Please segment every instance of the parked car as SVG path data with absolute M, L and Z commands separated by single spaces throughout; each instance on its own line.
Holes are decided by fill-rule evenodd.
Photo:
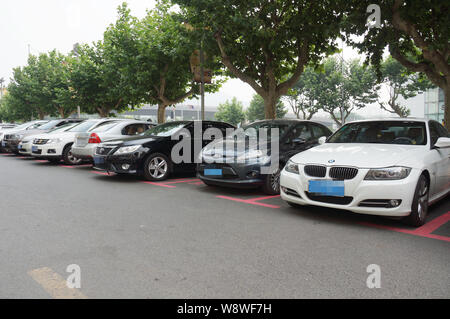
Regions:
M 71 150 L 72 146 L 75 141 L 75 137 L 77 133 L 89 132 L 90 131 L 100 127 L 103 125 L 107 125 L 111 123 L 122 121 L 121 119 L 94 119 L 92 120 L 87 120 L 76 125 L 67 131 L 48 134 L 44 134 L 36 136 L 32 145 L 32 156 L 48 160 L 54 162 L 58 162 L 62 160 L 68 165 L 75 165 L 81 163 L 83 160 L 74 157 Z
M 450 191 L 450 137 L 448 132 L 439 122 L 417 119 L 392 119 L 387 120 L 367 121 L 356 122 L 345 125 L 326 141 L 321 140 L 322 145 L 297 155 L 290 160 L 281 174 L 281 197 L 291 205 L 313 205 L 348 210 L 356 213 L 398 217 L 413 226 L 420 226 L 425 223 L 429 205 L 448 195 Z
M 32 149 L 31 151 L 32 145 L 34 140 L 40 136 L 66 131 L 78 124 L 79 123 L 65 123 L 67 124 L 52 129 L 43 134 L 37 135 L 31 135 L 23 138 L 21 142 L 19 143 L 18 148 L 20 155 L 32 155 Z
M 68 123 L 79 123 L 84 120 L 78 119 L 59 119 L 57 120 L 51 120 L 37 127 L 33 128 L 29 128 L 25 130 L 19 131 L 16 130 L 15 134 L 11 136 L 7 143 L 8 148 L 14 153 L 18 154 L 20 153 L 18 147 L 23 138 L 34 135 L 39 134 L 46 133 L 53 129 L 64 125 Z
M 6 132 L 11 131 L 19 125 L 6 123 L 1 123 L 0 126 L 0 152 L 2 152 L 4 151 L 2 145 L 3 136 L 5 133 Z
M 143 133 L 152 127 L 157 125 L 147 122 L 135 120 L 126 120 L 119 122 L 114 122 L 107 125 L 103 125 L 91 131 L 76 134 L 75 144 L 72 147 L 72 155 L 80 159 L 92 161 L 95 153 L 95 149 L 99 143 L 106 142 L 110 140 L 139 135 Z
M 147 131 L 141 136 L 134 137 L 115 140 L 100 144 L 96 149 L 96 153 L 94 157 L 94 168 L 101 170 L 123 174 L 135 174 L 143 176 L 146 179 L 152 181 L 161 181 L 166 179 L 174 172 L 191 172 L 195 173 L 196 167 L 195 162 L 202 148 L 213 140 L 203 138 L 203 133 L 201 134 L 201 138 L 196 138 L 194 130 L 195 124 L 200 127 L 202 132 L 204 132 L 209 128 L 216 128 L 220 130 L 225 134 L 227 129 L 235 129 L 232 125 L 226 123 L 211 121 L 178 121 L 164 124 L 154 127 Z M 175 164 L 171 156 L 174 146 L 181 142 L 177 139 L 173 138 L 185 130 L 186 135 L 182 134 L 183 142 L 191 146 L 187 161 L 181 161 Z M 195 151 L 197 142 L 200 146 L 196 153 Z
M 252 134 L 256 134 L 261 129 L 271 130 L 276 127 L 279 131 L 279 138 L 272 142 L 278 143 L 278 154 L 270 154 L 270 142 L 268 146 L 269 152 L 261 152 L 258 144 L 249 144 L 247 138 L 240 139 L 237 143 L 243 143 L 242 147 L 236 146 L 235 138 L 231 135 L 223 141 L 219 140 L 207 146 L 202 152 L 202 163 L 197 167 L 198 177 L 207 185 L 216 186 L 248 188 L 261 187 L 265 193 L 272 195 L 281 193 L 279 181 L 280 172 L 289 159 L 294 155 L 317 145 L 320 137 L 328 137 L 333 133 L 325 126 L 317 122 L 294 120 L 271 120 L 257 122 L 244 127 L 247 137 Z M 277 157 L 279 165 L 274 172 L 270 174 L 265 173 L 261 168 L 271 166 L 271 159 Z M 255 135 L 255 140 L 260 138 Z M 223 147 L 217 147 L 221 143 Z
M 30 132 L 36 132 L 36 129 L 50 121 L 41 120 L 37 120 L 39 121 L 34 121 L 28 122 L 16 127 L 13 129 L 8 131 L 3 134 L 2 145 L 3 150 L 5 150 L 9 152 L 13 152 L 17 154 L 19 153 L 17 149 L 18 141 L 22 139 L 26 135 Z

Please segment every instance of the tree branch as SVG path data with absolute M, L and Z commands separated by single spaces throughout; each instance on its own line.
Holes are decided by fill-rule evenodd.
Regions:
M 284 95 L 285 95 L 290 88 L 298 81 L 304 70 L 304 67 L 308 61 L 308 54 L 309 44 L 307 43 L 302 44 L 304 45 L 299 46 L 298 56 L 298 60 L 296 68 L 293 74 L 289 79 L 282 83 L 278 85 L 277 90 L 279 96 Z

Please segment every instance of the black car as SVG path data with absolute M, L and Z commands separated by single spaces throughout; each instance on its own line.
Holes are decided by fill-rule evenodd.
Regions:
M 322 124 L 310 121 L 292 120 L 271 120 L 256 122 L 243 128 L 245 132 L 244 137 L 229 136 L 223 141 L 212 143 L 202 151 L 202 163 L 197 166 L 198 177 L 207 185 L 249 188 L 262 187 L 264 192 L 271 195 L 280 193 L 279 179 L 281 171 L 289 159 L 296 154 L 318 145 L 318 139 L 322 137 L 328 137 L 332 134 L 331 130 Z M 259 145 L 252 144 L 247 141 L 253 134 L 258 134 L 262 128 L 270 132 L 272 128 L 277 128 L 279 133 L 277 139 L 269 139 L 267 151 L 261 153 Z M 271 154 L 271 143 L 278 143 L 278 154 Z M 269 165 L 273 169 L 267 174 Z M 241 144 L 246 145 L 240 148 L 236 145 Z M 254 140 L 260 140 L 258 135 Z M 278 156 L 278 160 L 272 163 Z
M 161 181 L 166 179 L 174 172 L 191 172 L 195 173 L 198 156 L 202 148 L 211 143 L 213 139 L 205 138 L 203 133 L 210 129 L 218 129 L 224 137 L 230 130 L 233 131 L 234 127 L 227 123 L 211 121 L 178 121 L 164 124 L 152 128 L 139 136 L 117 140 L 108 141 L 99 145 L 96 150 L 94 157 L 94 168 L 100 170 L 122 174 L 134 174 L 139 175 L 150 181 Z M 172 155 L 174 148 L 182 159 L 178 157 L 174 158 Z M 187 149 L 182 149 L 182 152 L 178 152 L 181 145 L 185 145 Z

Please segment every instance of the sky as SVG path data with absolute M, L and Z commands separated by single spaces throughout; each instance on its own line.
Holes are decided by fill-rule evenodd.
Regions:
M 8 84 L 14 67 L 26 65 L 28 53 L 37 54 L 55 49 L 63 53 L 71 51 L 75 43 L 89 43 L 102 39 L 103 33 L 109 24 L 113 23 L 117 16 L 117 8 L 124 0 L 0 0 L 0 78 L 5 78 Z M 206 106 L 215 106 L 235 97 L 247 107 L 255 93 L 250 86 L 237 79 L 227 81 L 218 93 L 206 95 Z M 155 1 L 151 0 L 127 0 L 131 13 L 140 18 L 145 16 L 146 10 L 154 7 Z M 421 96 L 411 101 L 413 116 L 423 116 Z M 380 111 L 378 106 L 371 106 L 360 112 L 364 116 L 373 116 L 386 113 Z M 359 56 L 352 48 L 344 47 L 344 59 L 350 59 Z M 193 100 L 184 103 L 199 106 L 201 102 Z

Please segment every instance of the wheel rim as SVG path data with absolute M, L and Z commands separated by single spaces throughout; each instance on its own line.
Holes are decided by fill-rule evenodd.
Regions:
M 156 179 L 160 179 L 164 177 L 166 174 L 168 169 L 168 165 L 165 159 L 164 159 L 160 157 L 155 157 L 150 161 L 149 165 L 148 170 L 151 176 Z
M 276 170 L 278 171 L 274 173 L 270 176 L 270 184 L 273 191 L 275 192 L 279 191 L 280 185 L 280 170 Z
M 68 159 L 70 163 L 74 164 L 78 164 L 81 160 L 82 159 L 79 159 L 74 156 L 73 155 L 71 151 L 69 151 L 68 155 Z
M 428 205 L 428 185 L 427 183 L 423 178 L 420 183 L 419 190 L 419 197 L 417 207 L 418 214 L 420 219 L 423 220 L 426 216 Z

